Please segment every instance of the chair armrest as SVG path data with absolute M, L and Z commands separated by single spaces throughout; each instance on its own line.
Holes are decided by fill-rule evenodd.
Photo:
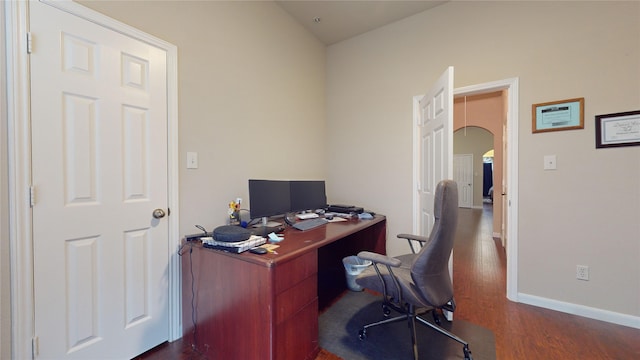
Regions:
M 429 238 L 425 236 L 422 236 L 410 234 L 398 234 L 397 237 L 402 239 L 413 240 L 425 243 L 429 240 Z
M 397 237 L 402 239 L 406 239 L 413 254 L 415 254 L 429 241 L 429 237 L 417 235 L 409 234 L 398 234 Z M 417 250 L 414 246 L 416 244 L 415 243 L 411 241 L 415 241 L 419 242 L 419 246 Z
M 385 265 L 396 291 L 398 295 L 397 300 L 399 304 L 404 304 L 403 299 L 402 289 L 399 284 L 398 280 L 391 267 L 399 268 L 403 264 L 401 260 L 376 253 L 367 251 L 362 251 L 357 254 L 357 256 L 365 260 L 369 260 L 373 262 L 373 267 L 382 285 L 383 296 L 385 303 L 393 301 L 389 296 L 387 291 L 390 289 L 391 284 L 387 284 L 378 266 L 380 264 Z
M 366 251 L 362 251 L 357 254 L 357 256 L 365 260 L 369 260 L 375 263 L 378 263 L 394 267 L 400 267 L 402 262 L 398 259 L 379 254 L 372 252 Z

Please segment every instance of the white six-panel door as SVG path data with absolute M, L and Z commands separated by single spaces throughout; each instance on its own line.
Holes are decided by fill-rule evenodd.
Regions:
M 166 54 L 158 48 L 39 2 L 31 2 L 30 7 L 30 26 L 33 48 L 31 56 L 32 163 L 33 185 L 37 196 L 33 210 L 34 287 L 36 356 L 40 358 L 63 359 L 130 358 L 168 339 L 168 219 L 152 217 L 155 208 L 167 212 L 168 197 L 167 170 L 167 89 Z
M 421 235 L 429 235 L 434 219 L 433 213 L 435 189 L 439 181 L 453 178 L 453 79 L 453 67 L 449 67 L 432 86 L 419 102 L 419 114 L 418 125 L 419 129 L 418 182 L 418 207 L 420 212 L 418 230 Z
M 433 211 L 434 207 L 435 187 L 441 179 L 453 179 L 453 85 L 454 71 L 453 67 L 448 67 L 445 71 L 426 93 L 419 103 L 418 129 L 419 137 L 417 166 L 418 170 L 418 205 L 419 216 L 417 226 L 418 234 L 426 236 L 431 232 L 434 220 Z M 449 261 L 449 271 L 453 275 L 453 253 Z M 447 318 L 452 321 L 453 313 L 447 313 Z
M 458 197 L 459 207 L 469 208 L 473 207 L 473 189 L 474 185 L 473 176 L 473 154 L 456 154 L 453 158 L 453 179 L 456 181 L 458 189 Z

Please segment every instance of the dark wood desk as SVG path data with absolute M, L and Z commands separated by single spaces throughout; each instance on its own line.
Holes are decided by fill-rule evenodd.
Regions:
M 326 224 L 315 229 L 302 232 L 288 227 L 276 254 L 257 255 L 249 253 L 235 254 L 204 248 L 196 241 L 185 246 L 182 257 L 183 327 L 185 340 L 195 344 L 198 349 L 211 359 L 238 360 L 299 360 L 315 358 L 319 351 L 318 340 L 318 313 L 347 288 L 342 258 L 366 250 L 385 254 L 386 226 L 386 217 L 377 215 L 373 220 L 354 220 Z M 195 316 L 195 333 L 193 320 Z

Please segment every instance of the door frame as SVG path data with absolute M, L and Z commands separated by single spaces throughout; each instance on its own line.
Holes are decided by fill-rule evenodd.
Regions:
M 6 64 L 7 86 L 7 131 L 9 203 L 9 241 L 11 248 L 11 341 L 13 358 L 32 358 L 32 343 L 35 336 L 33 264 L 33 242 L 31 200 L 32 165 L 31 161 L 30 88 L 29 60 L 27 39 L 29 2 L 5 2 L 6 40 Z M 61 10 L 157 47 L 165 51 L 167 55 L 167 102 L 168 150 L 167 154 L 168 168 L 168 208 L 172 210 L 168 219 L 168 280 L 169 342 L 182 337 L 180 260 L 177 254 L 180 244 L 179 232 L 178 169 L 178 146 L 177 47 L 173 45 L 76 3 L 71 1 L 57 2 L 44 0 L 44 2 Z
M 519 102 L 519 77 L 500 80 L 457 88 L 453 90 L 454 96 L 470 96 L 502 90 L 507 90 L 506 132 L 507 138 L 507 162 L 507 168 L 505 173 L 507 189 L 506 200 L 507 207 L 506 248 L 507 271 L 506 290 L 506 295 L 509 300 L 518 302 L 518 191 L 518 151 L 519 147 L 518 140 Z M 419 101 L 423 95 L 413 96 L 413 131 L 414 147 L 413 170 L 415 175 L 418 168 L 416 152 L 417 140 L 419 136 L 418 122 L 419 116 Z M 414 210 L 413 226 L 415 232 L 417 228 L 418 214 Z M 414 204 L 418 201 L 414 197 Z M 414 184 L 414 189 L 418 185 Z

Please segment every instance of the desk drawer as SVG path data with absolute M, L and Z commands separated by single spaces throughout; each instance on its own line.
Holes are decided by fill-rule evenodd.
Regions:
M 317 301 L 312 301 L 294 315 L 283 322 L 276 325 L 275 346 L 275 354 L 274 359 L 279 360 L 297 360 L 314 359 L 319 351 L 318 342 L 318 305 Z
M 281 293 L 276 295 L 276 324 L 279 324 L 287 319 L 311 302 L 317 300 L 317 276 L 312 276 L 299 283 L 295 286 Z
M 276 276 L 275 293 L 279 294 L 311 276 L 316 276 L 318 263 L 316 250 L 311 250 L 292 260 L 281 264 L 279 262 L 276 266 L 275 269 Z

